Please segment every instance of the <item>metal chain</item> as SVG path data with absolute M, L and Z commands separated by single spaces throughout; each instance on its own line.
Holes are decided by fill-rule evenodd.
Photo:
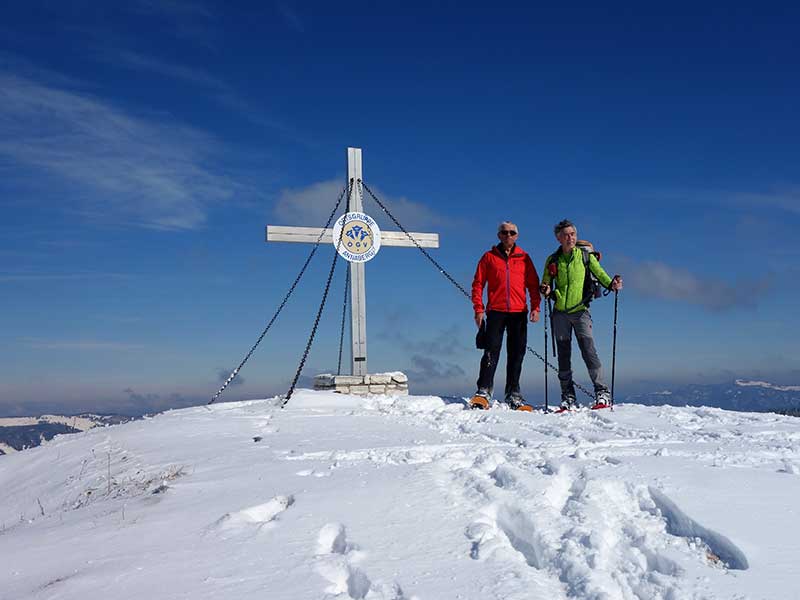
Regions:
M 471 298 L 470 294 L 426 251 L 417 241 L 398 221 L 389 211 L 386 207 L 363 181 L 359 179 L 358 181 L 359 185 L 363 185 L 364 189 L 369 193 L 378 205 L 394 223 L 395 225 L 403 231 L 409 239 L 438 270 L 443 275 L 467 298 Z
M 471 300 L 471 295 L 419 244 L 416 240 L 398 221 L 365 183 L 360 179 L 356 182 L 364 188 L 383 211 L 394 223 L 399 228 L 403 231 L 406 235 L 423 254 L 466 298 Z M 536 351 L 529 346 L 526 346 L 528 351 L 532 353 L 554 371 L 558 372 L 558 368 L 549 362 Z M 591 398 L 594 399 L 595 395 L 579 384 L 575 382 L 575 386 Z
M 209 405 L 215 402 L 237 375 L 241 369 L 251 356 L 266 334 L 273 324 L 291 296 L 306 270 L 318 248 L 325 234 L 325 230 L 329 227 L 346 193 L 350 190 L 353 183 L 352 178 L 340 194 L 335 206 L 328 218 L 322 230 L 300 271 L 274 314 L 261 334 L 256 342 L 239 365 L 229 376 L 226 380 L 223 385 L 207 404 Z
M 346 267 L 346 276 L 344 290 L 344 295 L 342 315 L 340 339 L 338 358 L 337 374 L 341 376 L 341 370 L 343 349 L 346 317 L 348 302 L 348 295 L 350 284 L 350 269 L 348 264 Z
M 558 368 L 551 363 L 545 360 L 537 351 L 533 350 L 530 346 L 526 346 L 529 352 L 533 354 L 543 362 L 547 364 L 549 368 L 558 373 Z M 579 383 L 573 381 L 573 385 L 589 397 L 594 400 L 595 398 L 595 394 L 591 392 L 585 387 Z
M 303 369 L 315 337 L 319 322 L 326 303 L 334 273 L 344 232 L 344 227 L 342 227 L 337 243 L 321 301 L 309 339 L 293 380 L 284 400 L 281 404 L 281 408 L 284 408 L 291 398 L 298 380 Z

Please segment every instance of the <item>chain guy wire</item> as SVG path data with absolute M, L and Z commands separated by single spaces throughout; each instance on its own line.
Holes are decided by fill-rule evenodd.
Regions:
M 360 180 L 358 182 L 370 195 L 387 216 L 393 221 L 395 225 L 405 233 L 408 238 L 422 253 L 437 269 L 444 276 L 466 297 L 470 299 L 470 294 L 449 274 L 416 240 L 399 222 L 389 211 L 386 207 L 377 197 L 367 185 Z
M 357 183 L 364 188 L 383 211 L 392 221 L 395 225 L 405 233 L 408 238 L 437 269 L 443 275 L 469 300 L 471 300 L 471 295 L 436 261 L 398 221 L 365 183 L 360 178 Z M 557 372 L 558 368 L 551 363 L 535 350 L 529 346 L 526 346 L 527 350 L 537 357 L 551 369 Z M 579 383 L 575 382 L 575 386 L 592 399 L 595 400 L 595 395 Z
M 259 337 L 237 368 L 233 370 L 222 386 L 206 405 L 214 403 L 238 374 L 244 365 L 249 359 L 277 318 L 288 301 L 305 272 L 317 250 L 325 234 L 325 230 L 329 227 L 345 196 L 351 188 L 353 183 L 352 179 L 344 188 L 340 194 L 334 208 L 330 214 L 321 233 L 317 239 L 300 271 L 276 311 Z
M 321 302 L 304 352 L 291 385 L 280 407 L 284 408 L 291 398 L 295 389 L 298 380 L 303 369 L 315 337 L 318 326 L 326 303 L 338 258 L 344 232 L 344 227 L 342 227 L 333 256 L 330 269 L 325 286 Z
M 342 315 L 341 325 L 340 342 L 338 356 L 338 361 L 337 374 L 341 376 L 342 359 L 346 318 L 348 304 L 348 300 L 350 284 L 350 269 L 349 264 L 346 267 L 346 275 L 344 289 L 344 295 Z

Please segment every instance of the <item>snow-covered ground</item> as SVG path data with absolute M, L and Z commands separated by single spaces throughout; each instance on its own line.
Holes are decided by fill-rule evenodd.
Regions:
M 552 415 L 519 413 L 500 408 L 478 413 L 435 397 L 357 398 L 300 390 L 283 411 L 271 399 L 172 411 L 150 419 L 58 438 L 38 448 L 0 458 L 0 599 L 16 599 L 317 599 L 418 600 L 469 599 L 792 599 L 800 597 L 800 420 L 771 414 L 749 414 L 702 408 L 619 406 L 614 410 Z

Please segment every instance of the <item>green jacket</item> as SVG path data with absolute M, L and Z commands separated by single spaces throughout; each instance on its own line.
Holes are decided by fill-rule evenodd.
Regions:
M 564 255 L 560 250 L 555 253 L 557 264 L 557 274 L 554 282 L 548 267 L 553 260 L 553 255 L 548 256 L 543 270 L 542 283 L 551 285 L 551 293 L 555 299 L 555 305 L 554 309 L 562 312 L 569 308 L 569 313 L 575 313 L 587 309 L 586 305 L 582 304 L 584 285 L 584 279 L 586 275 L 581 249 L 576 246 L 571 255 Z M 589 268 L 596 277 L 602 286 L 608 289 L 611 283 L 612 279 L 604 270 L 595 256 L 589 253 Z

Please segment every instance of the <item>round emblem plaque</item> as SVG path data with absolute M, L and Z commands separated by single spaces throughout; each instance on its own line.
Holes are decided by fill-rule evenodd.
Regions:
M 374 219 L 363 213 L 357 212 L 351 212 L 345 214 L 337 220 L 333 228 L 333 243 L 341 257 L 350 262 L 366 262 L 372 259 L 380 249 L 381 237 L 380 229 Z

